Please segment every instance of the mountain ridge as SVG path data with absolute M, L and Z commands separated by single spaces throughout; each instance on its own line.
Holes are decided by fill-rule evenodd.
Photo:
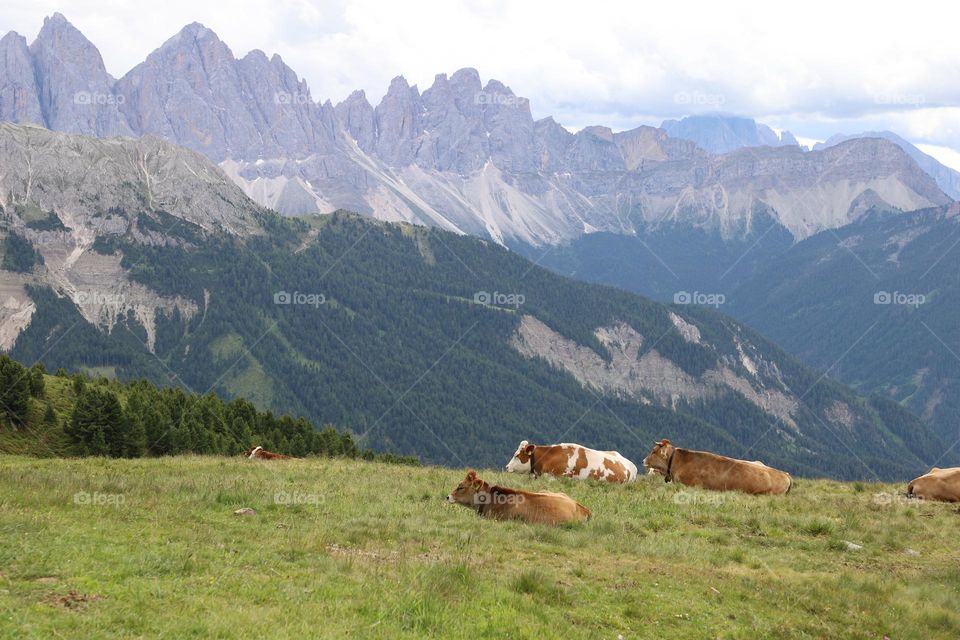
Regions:
M 10 53 L 0 73 L 0 120 L 29 120 L 39 113 L 48 127 L 97 135 L 156 135 L 208 155 L 257 202 L 287 214 L 308 214 L 344 208 L 387 220 L 417 222 L 492 239 L 500 244 L 560 245 L 594 231 L 643 235 L 651 222 L 700 226 L 722 235 L 747 233 L 759 207 L 798 239 L 851 221 L 854 200 L 868 189 L 901 211 L 944 204 L 949 200 L 906 154 L 897 157 L 867 177 L 857 167 L 877 151 L 872 143 L 858 142 L 845 153 L 831 157 L 835 166 L 823 167 L 816 156 L 795 156 L 796 146 L 758 147 L 732 153 L 718 156 L 649 126 L 617 133 L 598 125 L 571 133 L 549 118 L 533 121 L 528 101 L 497 80 L 482 81 L 475 68 L 439 75 L 424 92 L 398 75 L 376 107 L 357 91 L 338 104 L 314 101 L 305 82 L 278 57 L 255 50 L 238 59 L 213 31 L 197 23 L 189 24 L 112 85 L 93 46 L 59 14 L 44 22 L 36 51 L 77 51 L 68 65 L 55 56 L 34 55 L 35 73 L 27 73 L 23 38 L 11 33 L 3 38 Z M 774 185 L 743 172 L 766 163 L 779 164 L 783 176 Z M 750 120 L 760 143 L 775 134 Z M 721 174 L 733 165 L 742 173 L 725 179 Z

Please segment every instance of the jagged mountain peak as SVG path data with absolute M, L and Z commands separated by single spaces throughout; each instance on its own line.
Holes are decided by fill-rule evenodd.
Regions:
M 60 12 L 55 12 L 49 16 L 44 17 L 41 29 L 37 38 L 49 38 L 59 33 L 68 33 L 72 35 L 77 35 L 85 40 L 85 36 Z
M 35 51 L 49 50 L 56 54 L 67 52 L 72 55 L 81 54 L 84 58 L 96 63 L 97 67 L 106 73 L 102 58 L 96 46 L 78 29 L 61 14 L 58 12 L 44 19 L 43 25 L 31 47 Z M 65 63 L 75 61 L 64 59 Z
M 0 38 L 0 48 L 5 48 L 19 45 L 21 43 L 26 44 L 26 38 L 14 30 L 9 31 Z
M 44 124 L 55 130 L 95 135 L 130 135 L 132 131 L 118 109 L 123 100 L 113 90 L 114 80 L 107 72 L 98 49 L 60 13 L 46 19 L 37 37 L 29 47 L 38 98 Z
M 221 41 L 218 35 L 211 29 L 199 22 L 193 22 L 186 25 L 172 38 L 168 42 L 176 38 L 187 38 L 196 40 Z
M 396 92 L 405 92 L 410 90 L 411 86 L 403 75 L 396 75 L 391 81 L 388 87 L 387 95 Z
M 49 20 L 33 51 L 24 49 L 22 38 L 7 36 L 0 65 L 0 118 L 41 123 L 53 129 L 101 136 L 153 134 L 214 158 L 250 197 L 292 215 L 348 208 L 386 219 L 425 223 L 490 237 L 505 243 L 545 244 L 563 242 L 594 230 L 636 234 L 647 224 L 690 224 L 732 235 L 749 226 L 756 206 L 770 208 L 772 217 L 796 235 L 848 222 L 851 204 L 868 188 L 893 207 L 904 209 L 940 204 L 943 196 L 923 182 L 907 159 L 887 154 L 879 164 L 868 165 L 876 153 L 865 145 L 829 167 L 797 147 L 779 148 L 795 140 L 750 119 L 718 113 L 665 123 L 665 129 L 643 128 L 617 133 L 599 124 L 573 134 L 551 118 L 533 122 L 529 101 L 495 78 L 483 82 L 477 69 L 468 67 L 437 76 L 424 92 L 399 75 L 375 107 L 361 91 L 335 105 L 314 100 L 306 83 L 278 56 L 254 49 L 238 60 L 213 31 L 198 22 L 186 26 L 115 83 L 106 72 L 96 49 L 63 19 Z M 730 137 L 718 137 L 721 149 L 669 129 L 710 123 L 728 134 L 734 128 L 733 149 L 752 144 L 758 149 L 725 161 L 717 154 L 729 152 Z

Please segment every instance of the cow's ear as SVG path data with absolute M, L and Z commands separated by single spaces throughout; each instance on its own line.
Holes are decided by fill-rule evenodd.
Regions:
M 531 455 L 533 454 L 535 449 L 535 445 L 531 444 L 529 444 L 525 446 L 524 451 L 527 455 Z
M 482 489 L 483 481 L 479 479 L 475 479 L 473 483 L 472 487 L 476 490 Z

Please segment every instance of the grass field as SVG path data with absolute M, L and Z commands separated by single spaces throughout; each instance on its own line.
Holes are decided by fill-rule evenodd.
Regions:
M 555 529 L 486 520 L 443 500 L 463 475 L 463 470 L 406 467 L 332 459 L 299 460 L 282 463 L 199 457 L 133 460 L 63 460 L 0 456 L 0 637 L 73 638 L 147 637 L 554 638 L 960 638 L 960 508 L 950 505 L 909 503 L 893 494 L 903 487 L 799 480 L 789 496 L 774 498 L 700 492 L 646 477 L 628 487 L 481 473 L 484 478 L 513 486 L 566 491 L 595 512 L 588 524 Z M 241 507 L 253 507 L 255 515 L 235 516 Z

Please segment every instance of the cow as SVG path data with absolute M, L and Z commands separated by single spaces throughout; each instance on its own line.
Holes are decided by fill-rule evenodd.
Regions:
M 290 456 L 274 453 L 264 450 L 262 446 L 257 446 L 252 449 L 245 451 L 243 455 L 250 459 L 281 460 L 290 459 Z
M 633 482 L 638 474 L 636 465 L 616 451 L 599 451 L 587 448 L 577 444 L 566 443 L 538 446 L 523 440 L 505 468 L 506 472 L 528 473 L 534 476 L 545 474 L 561 477 L 580 479 L 590 478 L 619 483 Z
M 956 467 L 943 469 L 934 467 L 927 473 L 911 481 L 907 487 L 907 496 L 920 499 L 947 502 L 960 502 L 960 467 Z
M 579 522 L 589 520 L 592 516 L 592 512 L 565 494 L 548 492 L 532 492 L 491 485 L 477 477 L 476 472 L 471 470 L 467 475 L 447 497 L 449 503 L 458 504 L 473 509 L 479 516 L 500 520 L 519 520 L 530 523 L 553 525 L 569 522 Z
M 657 443 L 651 452 L 643 461 L 644 466 L 662 474 L 666 482 L 676 481 L 684 485 L 701 487 L 712 490 L 736 490 L 755 495 L 765 494 L 780 495 L 788 493 L 792 486 L 792 478 L 788 473 L 770 467 L 758 461 L 749 461 L 739 460 L 707 452 L 689 450 L 675 447 L 665 439 Z

